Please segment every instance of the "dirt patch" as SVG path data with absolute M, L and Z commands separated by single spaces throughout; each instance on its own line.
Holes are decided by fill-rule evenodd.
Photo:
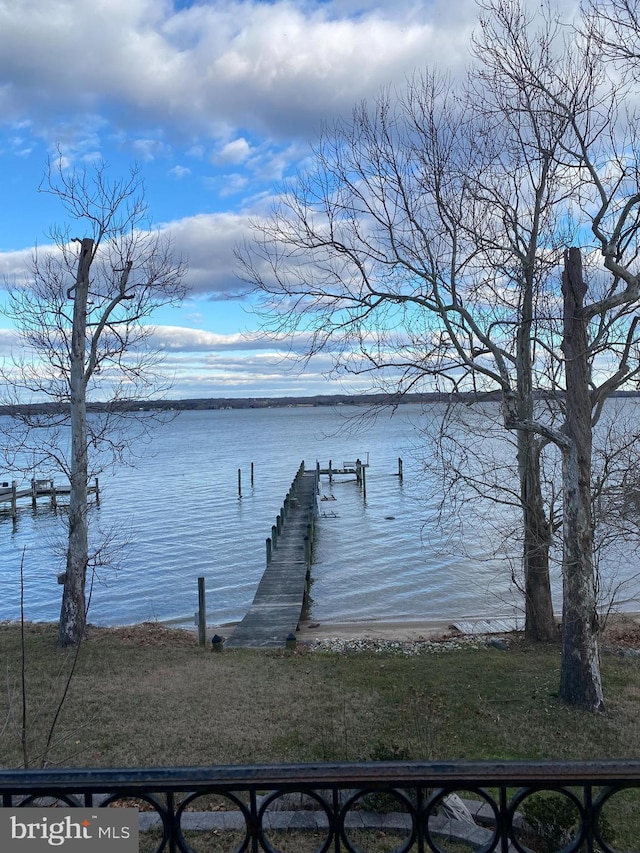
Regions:
M 629 615 L 619 614 L 612 617 L 608 620 L 601 639 L 601 644 L 602 648 L 608 651 L 621 651 L 627 649 L 640 649 L 640 624 L 637 615 Z
M 158 623 L 150 622 L 144 622 L 136 625 L 110 628 L 104 627 L 89 626 L 88 634 L 90 638 L 114 637 L 126 645 L 133 645 L 159 647 L 194 646 L 198 644 L 198 637 L 191 631 L 166 627 Z

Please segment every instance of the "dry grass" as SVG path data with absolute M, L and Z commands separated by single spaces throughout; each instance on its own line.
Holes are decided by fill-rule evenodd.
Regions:
M 59 720 L 48 761 L 58 765 L 95 766 L 195 765 L 338 760 L 495 758 L 562 759 L 622 758 L 640 754 L 640 719 L 636 709 L 640 690 L 640 657 L 620 657 L 620 648 L 640 648 L 640 633 L 636 624 L 615 625 L 606 639 L 602 665 L 608 708 L 606 715 L 593 715 L 566 707 L 556 697 L 560 649 L 553 646 L 530 646 L 513 636 L 508 653 L 488 648 L 459 650 L 411 657 L 392 655 L 311 653 L 303 646 L 294 652 L 237 650 L 216 654 L 199 648 L 192 633 L 166 629 L 154 624 L 122 629 L 93 629 L 80 651 L 76 671 Z M 74 656 L 56 647 L 56 629 L 49 625 L 26 625 L 26 653 L 28 750 L 32 767 L 42 764 L 44 744 Z M 21 767 L 20 626 L 0 624 L 0 659 L 4 675 L 0 698 L 0 767 Z M 192 844 L 214 852 L 234 848 L 231 836 L 199 833 Z M 312 834 L 304 833 L 304 840 L 288 834 L 277 840 L 282 853 L 315 849 Z M 358 846 L 373 853 L 383 853 L 394 848 L 398 838 L 368 836 Z M 635 793 L 633 803 L 622 803 L 612 811 L 613 820 L 640 813 Z
M 323 653 L 238 650 L 216 654 L 200 649 L 191 633 L 149 625 L 123 629 L 94 629 L 81 649 L 78 664 L 57 728 L 57 743 L 49 758 L 56 764 L 99 766 L 183 765 L 390 758 L 613 758 L 640 754 L 640 721 L 636 710 L 640 686 L 640 658 L 623 658 L 613 653 L 603 655 L 603 673 L 608 701 L 607 715 L 592 715 L 564 706 L 556 697 L 559 653 L 557 647 L 533 647 L 514 639 L 509 653 L 491 649 L 457 651 L 413 657 Z M 33 765 L 39 763 L 45 736 L 73 656 L 56 648 L 53 626 L 28 625 L 26 641 L 29 748 Z M 0 626 L 0 651 L 6 684 L 0 692 L 0 727 L 6 727 L 0 742 L 0 766 L 21 766 L 18 724 L 20 651 L 18 626 Z M 626 629 L 615 643 L 640 646 L 640 636 Z

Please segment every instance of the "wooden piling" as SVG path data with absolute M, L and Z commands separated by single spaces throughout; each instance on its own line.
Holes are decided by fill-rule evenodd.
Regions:
M 254 462 L 251 462 L 250 473 L 250 481 L 252 488 L 254 485 Z
M 403 461 L 401 457 L 398 457 L 398 473 L 399 481 L 402 482 L 403 480 Z
M 205 577 L 198 577 L 198 627 L 199 645 L 205 648 L 206 642 L 206 612 L 205 589 Z
M 267 566 L 271 562 L 272 556 L 272 541 L 270 537 L 266 537 L 266 558 Z
M 242 499 L 242 479 L 241 470 L 242 469 L 238 468 L 238 499 Z
M 12 483 L 11 509 L 12 513 L 12 517 L 15 521 L 17 518 L 17 482 L 14 480 Z
M 363 496 L 363 500 L 367 501 L 366 500 L 367 493 L 366 492 L 366 468 L 365 466 L 361 466 L 361 475 L 362 479 L 361 480 L 362 484 Z

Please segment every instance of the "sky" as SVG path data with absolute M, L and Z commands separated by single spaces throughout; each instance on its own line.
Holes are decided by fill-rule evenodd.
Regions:
M 299 363 L 264 339 L 250 299 L 240 295 L 233 247 L 251 238 L 250 220 L 263 214 L 282 185 L 304 167 L 322 125 L 349 115 L 358 101 L 375 97 L 383 86 L 400 86 L 416 70 L 435 65 L 456 75 L 470 63 L 469 43 L 478 12 L 473 0 L 364 0 L 248 2 L 165 0 L 0 0 L 0 275 L 12 274 L 27 263 L 35 245 L 46 246 L 51 226 L 65 221 L 62 210 L 53 198 L 38 191 L 48 159 L 60 152 L 71 169 L 106 162 L 113 177 L 124 176 L 132 165 L 139 166 L 153 223 L 171 235 L 176 250 L 187 260 L 189 295 L 182 305 L 155 313 L 155 343 L 167 353 L 165 369 L 174 382 L 168 397 L 286 396 L 363 390 L 362 382 L 329 381 L 329 355 L 315 358 L 302 373 Z M 0 352 L 7 351 L 13 337 L 8 320 L 0 315 Z

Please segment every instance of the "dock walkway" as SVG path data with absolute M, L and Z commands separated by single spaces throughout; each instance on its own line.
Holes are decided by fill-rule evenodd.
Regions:
M 308 585 L 311 540 L 309 536 L 312 531 L 316 512 L 317 478 L 316 471 L 305 471 L 303 463 L 295 478 L 278 521 L 274 528 L 280 528 L 269 546 L 270 558 L 257 590 L 251 607 L 225 644 L 227 648 L 242 647 L 285 647 L 289 636 L 296 631 L 306 598 Z
M 37 503 L 40 498 L 48 498 L 53 509 L 58 507 L 58 497 L 69 497 L 71 489 L 69 484 L 57 486 L 52 479 L 41 479 L 33 478 L 28 486 L 19 487 L 15 480 L 10 483 L 8 481 L 0 482 L 0 509 L 5 509 L 5 504 L 9 504 L 9 508 L 14 521 L 17 517 L 18 500 L 29 498 L 33 510 L 37 509 Z M 95 500 L 99 505 L 100 499 L 100 494 L 98 478 L 94 479 L 93 485 L 87 485 L 87 495 L 95 494 Z

